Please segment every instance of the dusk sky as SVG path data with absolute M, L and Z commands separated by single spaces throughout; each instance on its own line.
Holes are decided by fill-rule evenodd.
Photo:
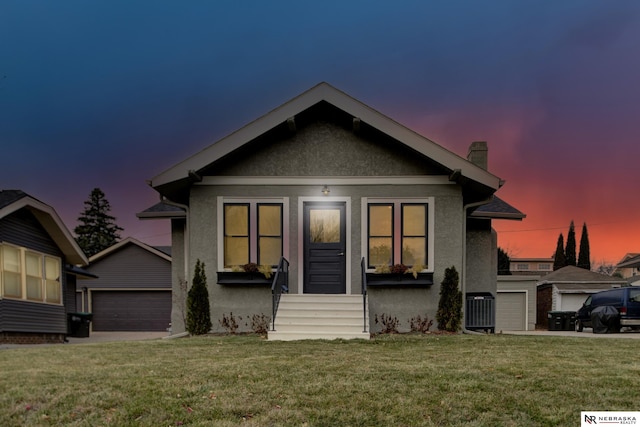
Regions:
M 640 204 L 637 167 L 640 157 L 640 1 L 510 1 L 270 1 L 63 1 L 1 0 L 0 11 L 0 189 L 20 189 L 54 207 L 71 231 L 93 187 L 103 189 L 125 237 L 131 236 L 153 245 L 170 245 L 168 221 L 139 221 L 134 214 L 156 203 L 159 196 L 145 181 L 324 80 L 328 83 L 463 157 L 472 140 L 489 142 L 489 170 L 507 182 L 497 195 L 528 215 L 522 222 L 494 221 L 500 244 L 513 257 L 551 257 L 561 231 L 565 237 L 570 221 L 575 220 L 578 244 L 583 221 L 588 225 L 593 263 L 616 263 L 628 252 L 640 252 Z

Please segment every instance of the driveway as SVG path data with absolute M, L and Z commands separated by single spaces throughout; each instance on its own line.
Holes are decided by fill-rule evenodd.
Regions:
M 593 338 L 611 338 L 634 339 L 640 339 L 640 331 L 625 331 L 620 333 L 600 334 L 594 334 L 591 328 L 584 328 L 584 332 L 566 331 L 549 331 L 545 330 L 525 331 L 503 331 L 502 334 L 519 335 L 544 336 L 559 336 L 570 337 Z
M 35 346 L 62 345 L 73 344 L 86 344 L 121 341 L 136 341 L 158 339 L 162 339 L 169 336 L 168 332 L 91 332 L 89 337 L 81 338 L 67 337 L 68 343 L 64 344 L 0 344 L 0 350 L 12 348 L 23 348 Z
M 156 339 L 161 339 L 169 335 L 167 331 L 155 332 L 123 332 L 91 332 L 89 337 L 81 338 L 67 337 L 69 344 L 84 344 L 119 341 L 136 341 Z

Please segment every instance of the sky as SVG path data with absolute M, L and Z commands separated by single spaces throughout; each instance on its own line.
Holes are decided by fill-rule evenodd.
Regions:
M 158 0 L 96 1 L 0 0 L 0 189 L 19 189 L 53 206 L 71 231 L 93 187 L 104 191 L 124 237 L 130 236 L 152 245 L 170 245 L 168 221 L 139 221 L 134 215 L 159 201 L 159 196 L 146 181 L 320 82 L 325 81 L 464 158 L 471 141 L 483 140 L 489 143 L 489 170 L 507 182 L 496 194 L 528 216 L 522 222 L 494 221 L 499 245 L 513 257 L 552 257 L 560 232 L 566 239 L 570 221 L 575 221 L 578 243 L 583 222 L 588 226 L 592 262 L 615 264 L 628 252 L 640 252 L 640 203 L 637 166 L 640 155 L 640 1 L 523 1 L 500 0 L 402 1 L 198 1 L 181 2 Z

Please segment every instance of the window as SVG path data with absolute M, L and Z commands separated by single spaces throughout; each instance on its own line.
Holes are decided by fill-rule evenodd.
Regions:
M 24 299 L 31 301 L 60 304 L 62 292 L 61 287 L 61 259 L 49 256 L 23 248 L 2 244 L 0 248 L 0 288 L 2 297 Z
M 22 291 L 21 278 L 22 276 L 20 256 L 20 249 L 4 245 L 1 247 L 2 251 L 2 272 L 3 292 L 3 296 L 18 298 L 22 298 Z
M 284 252 L 283 248 L 284 238 L 283 232 L 284 228 L 284 204 L 270 201 L 233 201 L 229 199 L 222 202 L 223 224 L 223 268 L 230 268 L 234 266 L 240 266 L 251 262 L 261 265 L 269 265 L 276 267 Z
M 246 204 L 225 204 L 224 209 L 224 263 L 225 267 L 236 265 L 243 265 L 249 263 L 249 211 L 250 205 Z
M 551 264 L 545 264 L 547 263 L 541 264 L 543 263 L 539 264 L 538 265 L 538 270 L 551 270 Z
M 524 263 L 521 263 L 517 264 L 517 270 L 524 271 L 525 271 L 529 270 L 529 264 Z
M 366 205 L 366 251 L 369 268 L 373 268 L 378 265 L 391 265 L 401 263 L 408 266 L 423 265 L 428 267 L 433 254 L 429 249 L 433 242 L 429 221 L 431 205 L 428 200 L 393 200 L 377 201 L 370 199 L 362 202 Z

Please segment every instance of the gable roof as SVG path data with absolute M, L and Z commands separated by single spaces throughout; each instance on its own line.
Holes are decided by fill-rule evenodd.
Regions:
M 89 260 L 92 264 L 93 263 L 114 253 L 125 247 L 130 244 L 135 245 L 157 256 L 170 262 L 172 260 L 171 256 L 163 251 L 153 247 L 141 242 L 134 238 L 128 237 L 96 254 L 90 257 Z
M 617 270 L 617 268 L 635 268 L 640 267 L 640 254 L 633 253 L 631 254 L 627 254 L 624 259 L 620 263 L 615 266 Z
M 28 209 L 37 219 L 66 257 L 67 262 L 74 264 L 84 265 L 88 264 L 88 260 L 83 252 L 61 219 L 52 207 L 38 200 L 19 190 L 0 190 L 0 219 L 20 210 L 21 209 Z
M 238 130 L 152 178 L 150 185 L 160 192 L 162 187 L 178 181 L 187 180 L 196 173 L 228 154 L 313 106 L 324 101 L 347 113 L 422 154 L 452 171 L 459 171 L 460 176 L 478 183 L 495 191 L 502 185 L 501 179 L 478 166 L 409 129 L 330 85 L 322 82 Z
M 582 284 L 587 283 L 616 283 L 622 285 L 627 283 L 625 280 L 605 275 L 574 266 L 566 266 L 544 276 L 544 279 L 537 283 L 539 285 L 543 284 L 574 283 L 578 283 Z

